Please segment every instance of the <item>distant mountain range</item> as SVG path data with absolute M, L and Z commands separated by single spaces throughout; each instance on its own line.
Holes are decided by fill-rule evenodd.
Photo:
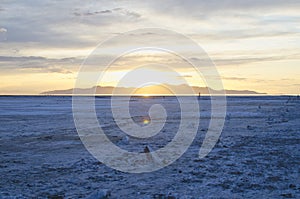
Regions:
M 209 94 L 209 87 L 200 87 L 194 86 L 190 87 L 190 86 L 185 84 L 177 85 L 162 84 L 160 85 L 153 85 L 142 87 L 143 88 L 123 87 L 102 86 L 98 86 L 91 88 L 77 88 L 77 94 L 86 94 L 95 93 L 92 91 L 96 90 L 95 94 L 104 95 L 110 95 L 113 93 L 117 95 L 145 95 L 143 94 L 152 95 L 169 95 L 173 93 L 170 90 L 174 91 L 177 95 L 193 95 L 191 88 L 197 95 L 200 91 L 201 94 Z M 42 92 L 41 95 L 68 95 L 73 94 L 73 89 L 68 89 L 66 90 L 57 90 Z M 246 90 L 225 90 L 226 94 L 244 95 L 259 94 L 267 94 L 265 93 L 259 93 L 254 91 Z M 223 92 L 211 89 L 214 93 L 218 94 Z

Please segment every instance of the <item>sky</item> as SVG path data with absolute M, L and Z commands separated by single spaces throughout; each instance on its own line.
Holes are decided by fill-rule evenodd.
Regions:
M 100 43 L 128 31 L 146 28 L 158 28 L 170 30 L 184 35 L 198 44 L 208 55 L 215 64 L 225 89 L 240 90 L 251 90 L 271 94 L 300 94 L 300 0 L 227 0 L 219 1 L 193 0 L 179 1 L 175 0 L 155 1 L 93 1 L 65 0 L 61 1 L 47 0 L 40 1 L 34 0 L 15 1 L 11 0 L 2 0 L 0 4 L 0 94 L 38 94 L 45 91 L 66 89 L 73 88 L 80 68 L 83 62 L 94 50 Z M 191 69 L 182 66 L 182 61 L 163 52 L 143 51 L 122 56 L 107 73 L 101 82 L 101 86 L 114 86 L 118 85 L 139 87 L 146 76 L 149 82 L 153 76 L 154 81 L 163 83 L 178 84 L 185 82 L 193 86 L 206 86 L 204 81 Z M 102 61 L 113 55 L 114 50 L 120 47 L 118 43 L 113 43 L 107 52 L 99 57 L 98 62 L 90 72 L 100 70 Z M 134 72 L 136 78 L 127 78 L 127 81 L 121 79 L 133 69 L 127 63 L 134 63 L 143 67 Z M 185 45 L 174 40 L 174 44 L 185 51 Z M 168 60 L 168 67 L 159 65 L 160 60 Z M 153 46 L 157 42 L 155 33 L 148 33 L 153 35 Z M 138 39 L 143 40 L 143 35 L 134 35 Z M 156 64 L 145 65 L 156 59 Z M 170 68 L 176 69 L 176 73 L 170 72 Z

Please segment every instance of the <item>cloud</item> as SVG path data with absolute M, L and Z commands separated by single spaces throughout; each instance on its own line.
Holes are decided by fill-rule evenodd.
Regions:
M 116 16 L 123 17 L 125 16 L 135 18 L 139 18 L 142 16 L 139 13 L 125 8 L 121 8 L 119 7 L 117 8 L 109 9 L 97 11 L 80 11 L 82 12 L 77 11 L 73 13 L 74 15 L 78 17 L 79 16 L 88 16 L 105 15 Z
M 58 4 L 51 1 L 46 0 L 38 2 L 33 1 L 15 2 L 6 2 L 2 4 L 5 9 L 5 13 L 0 13 L 0 18 L 10 33 L 7 38 L 7 42 L 22 43 L 35 42 L 37 45 L 47 47 L 51 46 L 68 48 L 71 47 L 83 47 L 96 45 L 102 40 L 111 36 L 115 33 L 118 33 L 137 28 L 150 27 L 156 26 L 169 28 L 183 32 L 196 37 L 213 40 L 240 39 L 262 37 L 271 37 L 295 35 L 300 32 L 295 28 L 290 29 L 282 26 L 283 17 L 286 24 L 289 21 L 298 21 L 299 14 L 290 15 L 289 12 L 281 12 L 281 16 L 274 15 L 268 16 L 278 10 L 300 10 L 300 1 L 284 1 L 274 0 L 270 1 L 266 0 L 262 1 L 254 0 L 235 1 L 231 0 L 223 1 L 202 1 L 188 0 L 184 2 L 167 0 L 162 2 L 154 1 L 148 2 L 136 1 L 130 4 L 126 1 L 110 2 L 105 3 L 96 1 L 83 2 L 78 0 L 72 1 L 67 0 Z M 15 11 L 21 9 L 28 11 L 25 13 L 19 13 Z M 279 23 L 278 27 L 269 27 L 275 23 Z M 261 9 L 265 10 L 262 15 Z
M 116 33 L 124 32 L 132 29 L 155 26 L 169 28 L 184 33 L 193 38 L 206 41 L 211 41 L 222 42 L 227 40 L 231 40 L 241 42 L 245 39 L 285 37 L 289 39 L 292 37 L 299 37 L 299 31 L 294 24 L 290 25 L 290 21 L 298 22 L 300 17 L 300 1 L 296 1 L 288 0 L 284 1 L 278 0 L 232 0 L 220 1 L 188 0 L 184 2 L 178 0 L 154 1 L 137 1 L 130 3 L 126 1 L 110 2 L 105 2 L 93 1 L 83 2 L 79 0 L 71 1 L 67 0 L 58 4 L 52 1 L 37 1 L 4 2 L 1 6 L 5 7 L 5 12 L 0 12 L 1 25 L 5 27 L 0 29 L 0 33 L 5 33 L 9 30 L 6 43 L 8 48 L 16 48 L 20 49 L 25 48 L 30 44 L 33 49 L 37 46 L 40 48 L 75 48 L 94 47 L 100 42 L 110 37 Z M 249 63 L 272 60 L 287 59 L 279 56 L 270 56 L 267 54 L 263 57 L 246 57 L 230 59 L 220 58 L 216 59 L 216 63 L 224 65 Z M 147 33 L 153 37 L 153 44 L 157 41 L 154 33 Z M 15 11 L 20 9 L 28 11 L 25 13 L 20 13 Z M 138 39 L 142 40 L 143 35 L 139 35 Z M 243 48 L 243 42 L 240 47 Z M 177 44 L 175 40 L 173 44 Z
M 114 11 L 118 11 L 120 14 L 131 17 L 136 18 L 140 18 L 141 16 L 142 15 L 137 12 L 131 11 L 127 9 L 121 8 L 115 8 Z
M 180 78 L 192 78 L 194 76 L 190 75 L 183 75 L 179 76 L 176 77 Z
M 243 30 L 229 30 L 223 31 L 207 34 L 203 33 L 197 34 L 187 34 L 190 36 L 194 38 L 196 38 L 215 41 L 218 40 L 238 40 L 254 38 L 265 38 L 280 37 L 284 37 L 299 36 L 300 34 L 297 30 L 291 31 L 284 31 L 280 30 L 276 31 L 277 30 L 262 31 L 258 32 L 254 29 L 245 29 Z
M 5 70 L 12 71 L 16 73 L 19 71 L 20 72 L 30 72 L 37 73 L 35 72 L 43 73 L 47 72 L 54 73 L 61 73 L 66 74 L 73 73 L 74 69 L 76 71 L 82 60 L 77 58 L 72 57 L 66 58 L 57 59 L 34 56 L 30 56 L 28 57 L 22 56 L 18 57 L 14 56 L 0 56 L 0 60 L 1 70 Z
M 223 80 L 227 80 L 240 81 L 244 81 L 248 79 L 246 78 L 232 77 L 224 77 L 220 78 Z
M 279 0 L 228 0 L 224 1 L 214 0 L 209 1 L 203 0 L 187 0 L 183 3 L 179 0 L 168 0 L 158 3 L 155 1 L 151 1 L 140 3 L 146 5 L 151 8 L 163 12 L 183 14 L 190 13 L 190 16 L 194 16 L 200 13 L 209 14 L 207 13 L 224 12 L 235 12 L 244 11 L 255 10 L 262 11 L 260 10 L 268 11 L 276 9 L 282 10 L 283 9 L 292 9 L 296 8 L 300 6 L 300 2 L 296 0 L 285 0 L 287 1 Z
M 47 58 L 35 56 L 24 57 L 24 56 L 19 57 L 5 56 L 0 56 L 0 61 L 3 61 L 1 62 L 6 61 L 27 61 L 31 60 L 29 61 L 42 60 L 47 60 Z
M 77 16 L 91 16 L 101 14 L 108 14 L 113 12 L 110 10 L 101 10 L 103 11 L 99 11 L 89 12 L 90 11 L 82 13 L 76 12 L 74 12 L 74 15 Z
M 278 54 L 280 55 L 266 56 L 262 56 L 260 55 L 255 57 L 251 56 L 245 56 L 230 58 L 212 58 L 212 61 L 218 66 L 238 65 L 242 65 L 247 64 L 262 62 L 271 61 L 277 61 L 292 60 L 296 60 L 300 59 L 300 54 L 295 53 L 291 52 L 293 53 L 282 55 Z M 190 58 L 194 61 L 199 63 L 199 64 L 203 63 L 206 64 L 203 61 L 203 59 L 196 57 L 195 57 Z
M 84 47 L 92 45 L 97 45 L 99 38 L 108 33 L 104 31 L 105 27 L 111 26 L 119 22 L 126 24 L 126 21 L 132 21 L 132 17 L 125 17 L 119 14 L 111 15 L 109 9 L 105 9 L 98 11 L 94 11 L 86 8 L 87 6 L 91 6 L 91 3 L 81 5 L 80 9 L 76 8 L 76 4 L 81 1 L 67 1 L 67 0 L 58 4 L 51 1 L 37 2 L 5 2 L 3 6 L 7 7 L 5 13 L 0 12 L 1 25 L 4 25 L 11 31 L 7 38 L 7 42 L 23 44 L 25 43 L 34 42 L 40 46 L 51 47 L 51 46 L 68 48 L 71 47 Z M 78 17 L 74 16 L 74 12 L 80 15 L 90 15 L 99 14 L 99 15 L 86 20 L 85 17 Z M 18 10 L 26 10 L 26 13 L 20 13 L 15 11 Z M 99 7 L 101 6 L 93 6 L 93 8 Z
M 7 29 L 3 28 L 0 28 L 0 42 L 4 40 L 5 42 L 6 38 Z
M 0 28 L 0 33 L 6 33 L 7 31 L 8 30 L 4 28 Z

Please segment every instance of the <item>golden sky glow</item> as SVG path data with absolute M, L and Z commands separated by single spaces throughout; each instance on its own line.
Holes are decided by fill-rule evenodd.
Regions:
M 240 90 L 251 90 L 271 94 L 299 94 L 300 82 L 300 1 L 229 1 L 225 3 L 218 1 L 187 1 L 183 4 L 179 1 L 157 1 L 145 2 L 109 1 L 105 2 L 93 1 L 84 2 L 67 0 L 60 3 L 56 3 L 52 1 L 34 1 L 30 2 L 22 1 L 17 2 L 5 1 L 0 5 L 0 94 L 38 94 L 45 91 L 66 89 L 73 88 L 79 68 L 84 60 L 96 47 L 99 43 L 118 34 L 135 29 L 153 27 L 169 29 L 185 35 L 193 40 L 201 46 L 215 63 L 221 77 L 225 89 Z M 118 60 L 99 83 L 103 86 L 111 86 L 140 87 L 146 80 L 158 83 L 177 84 L 187 83 L 193 86 L 206 86 L 201 76 L 191 69 L 183 67 L 180 60 L 153 52 L 140 52 L 141 54 L 133 53 Z M 101 59 L 107 59 L 119 46 L 114 44 Z M 100 61 L 93 66 L 91 72 L 99 70 Z M 182 49 L 186 48 L 184 44 L 174 41 L 174 45 L 178 45 Z M 159 65 L 160 62 L 166 63 L 169 68 Z M 133 71 L 131 69 L 138 66 L 144 66 Z M 149 65 L 152 60 L 157 64 Z M 27 10 L 21 13 L 17 10 Z M 142 40 L 142 35 L 136 38 Z M 155 44 L 155 35 L 152 40 Z

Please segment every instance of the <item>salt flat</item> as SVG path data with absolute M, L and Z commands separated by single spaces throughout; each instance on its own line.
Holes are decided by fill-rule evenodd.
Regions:
M 295 96 L 275 96 L 227 97 L 227 114 L 224 128 L 219 141 L 209 155 L 202 159 L 198 159 L 198 153 L 207 129 L 210 117 L 210 102 L 209 97 L 201 97 L 200 102 L 201 119 L 197 135 L 193 143 L 185 154 L 171 165 L 155 172 L 140 174 L 130 174 L 114 170 L 106 166 L 93 157 L 85 148 L 77 134 L 72 115 L 72 97 L 16 96 L 1 96 L 0 101 L 0 198 L 84 198 L 108 189 L 112 198 L 165 198 L 173 196 L 177 198 L 300 198 L 300 116 L 300 99 Z M 96 108 L 99 122 L 112 142 L 125 150 L 143 152 L 145 146 L 150 146 L 154 151 L 166 145 L 175 136 L 180 120 L 180 107 L 175 97 L 167 97 L 133 98 L 130 103 L 132 119 L 140 125 L 148 116 L 148 109 L 153 104 L 160 103 L 165 107 L 168 114 L 167 122 L 161 132 L 149 139 L 139 139 L 135 138 L 123 139 L 126 135 L 118 129 L 110 111 L 110 97 L 96 97 Z

